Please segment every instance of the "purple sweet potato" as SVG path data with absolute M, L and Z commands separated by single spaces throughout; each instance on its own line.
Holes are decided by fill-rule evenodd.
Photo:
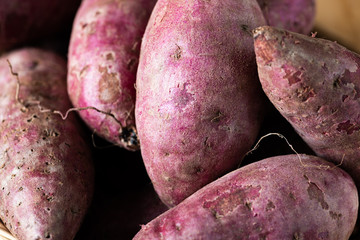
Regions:
M 271 26 L 282 28 L 287 30 L 304 34 L 308 34 L 312 30 L 314 22 L 315 16 L 315 0 L 257 0 L 262 10 L 267 23 Z
M 84 141 L 80 126 L 76 121 L 75 115 L 70 114 L 65 121 L 51 110 L 58 110 L 64 112 L 71 107 L 66 88 L 66 62 L 55 54 L 37 49 L 31 49 L 27 48 L 8 53 L 0 59 L 0 203 L 0 217 L 12 234 L 21 240 L 28 239 L 53 239 L 72 240 L 78 230 L 92 198 L 93 190 L 93 169 L 90 151 L 88 143 Z M 11 63 L 14 73 L 11 73 L 7 60 Z M 18 73 L 19 85 L 15 73 Z
M 347 240 L 353 230 L 356 221 L 358 208 L 358 194 L 357 189 L 352 179 L 346 172 L 321 158 L 309 155 L 297 155 L 293 154 L 268 158 L 248 165 L 234 171 L 205 186 L 178 205 L 159 216 L 143 227 L 141 231 L 135 236 L 134 240 L 177 239 L 229 240 L 236 239 L 264 239 L 268 240 L 291 239 L 312 239 Z
M 148 173 L 161 200 L 169 206 L 174 206 L 206 184 L 236 167 L 254 142 L 257 135 L 262 117 L 262 95 L 256 71 L 256 64 L 249 30 L 266 23 L 256 1 L 216 0 L 212 1 L 158 0 L 143 38 L 136 86 L 137 90 L 135 117 L 141 144 L 141 152 Z
M 95 132 L 110 142 L 130 150 L 139 150 L 139 143 L 137 137 L 134 118 L 135 98 L 135 84 L 141 40 L 147 23 L 156 0 L 112 0 L 108 1 L 100 0 L 84 0 L 76 16 L 70 40 L 68 70 L 68 91 L 73 105 L 78 108 L 93 107 L 105 112 L 111 112 L 116 119 L 92 109 L 81 111 L 80 116 Z
M 80 4 L 81 0 L 53 0 L 49 1 L 29 0 L 0 0 L 0 53 L 19 44 L 25 44 L 29 42 L 27 41 L 49 37 L 71 25 L 76 12 Z
M 360 186 L 360 76 L 360 56 L 336 43 L 323 39 L 310 37 L 270 27 L 260 27 L 254 31 L 255 47 L 259 75 L 264 91 L 277 109 L 285 117 L 304 140 L 314 151 L 317 155 L 341 165 L 354 179 L 357 185 Z

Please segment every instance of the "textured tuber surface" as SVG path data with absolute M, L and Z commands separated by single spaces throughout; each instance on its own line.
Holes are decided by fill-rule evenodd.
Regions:
M 141 144 L 141 152 L 148 173 L 161 200 L 169 206 L 174 206 L 203 186 L 236 167 L 255 140 L 262 117 L 262 105 L 263 98 L 256 70 L 255 56 L 253 50 L 253 41 L 250 34 L 252 28 L 266 23 L 256 1 L 216 0 L 212 1 L 192 0 L 158 0 L 143 38 L 136 86 L 137 90 L 135 117 Z
M 84 0 L 76 16 L 70 40 L 68 68 L 68 92 L 74 106 L 80 108 L 92 106 L 105 112 L 111 112 L 118 121 L 103 113 L 92 110 L 80 111 L 80 116 L 95 132 L 110 142 L 130 150 L 139 150 L 139 145 L 135 125 L 134 113 L 135 103 L 135 85 L 141 39 L 156 0 L 113 0 L 109 1 L 99 0 Z
M 250 164 L 234 171 L 205 186 L 178 205 L 159 216 L 143 227 L 141 231 L 135 236 L 134 240 L 163 239 L 171 240 L 192 239 L 217 240 L 248 239 L 253 240 L 264 239 L 268 240 L 291 239 L 312 239 L 343 240 L 348 239 L 354 227 L 357 216 L 358 206 L 358 192 L 352 179 L 345 171 L 322 159 L 314 156 L 293 154 L 274 157 Z
M 93 170 L 89 148 L 82 138 L 80 127 L 71 113 L 65 121 L 58 115 L 44 109 L 58 110 L 64 112 L 71 107 L 66 90 L 66 61 L 51 53 L 35 49 L 22 49 L 10 53 L 0 58 L 0 120 L 0 217 L 4 222 L 7 228 L 20 240 L 30 239 L 35 240 L 53 239 L 72 240 L 78 230 L 92 198 L 93 190 Z M 7 60 L 10 62 L 14 72 L 18 73 L 20 85 L 17 85 L 17 77 L 11 73 Z
M 333 42 L 327 40 L 309 37 L 270 27 L 260 27 L 254 31 L 255 49 L 259 75 L 264 91 L 277 109 L 291 124 L 308 145 L 313 149 L 316 154 L 341 165 L 354 179 L 357 185 L 360 186 L 360 76 L 359 66 L 360 62 L 360 56 Z

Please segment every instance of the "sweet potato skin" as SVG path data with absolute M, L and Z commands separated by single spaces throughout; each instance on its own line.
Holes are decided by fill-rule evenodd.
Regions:
M 268 24 L 272 26 L 285 29 L 291 31 L 304 34 L 308 34 L 312 30 L 315 18 L 315 14 L 316 10 L 315 0 L 257 0 L 263 12 L 265 18 Z
M 359 120 L 360 112 L 359 98 L 360 88 L 360 56 L 333 42 L 327 40 L 309 37 L 270 27 L 261 27 L 254 31 L 254 43 L 259 75 L 264 91 L 277 109 L 285 117 L 304 140 L 314 151 L 317 155 L 341 165 L 354 179 L 358 186 L 360 186 L 360 124 Z
M 79 7 L 81 0 L 55 0 L 49 1 L 27 0 L 0 0 L 0 53 L 15 47 L 15 46 L 27 44 L 30 41 L 48 37 L 56 33 L 60 30 L 65 30 L 66 26 L 71 25 L 77 9 Z
M 326 239 L 331 240 L 348 239 L 354 227 L 358 209 L 358 195 L 356 187 L 352 179 L 345 171 L 318 157 L 307 155 L 297 155 L 293 154 L 268 158 L 245 166 L 232 172 L 205 186 L 178 205 L 159 216 L 143 227 L 141 231 L 135 236 L 134 240 L 149 239 L 205 239 L 209 240 L 222 239 L 265 239 L 269 240 L 288 239 Z
M 0 59 L 0 115 L 0 217 L 4 222 L 9 230 L 19 239 L 73 239 L 90 204 L 93 192 L 93 170 L 89 145 L 84 141 L 80 126 L 72 114 L 65 121 L 58 115 L 44 110 L 46 109 L 57 110 L 64 112 L 71 107 L 66 88 L 66 61 L 54 54 L 37 49 L 27 48 L 8 53 Z M 11 74 L 7 61 L 7 58 L 11 64 L 14 72 L 18 73 L 20 84 L 18 88 L 16 77 Z M 18 99 L 16 98 L 18 89 Z
M 135 101 L 135 83 L 141 40 L 148 20 L 156 0 L 113 0 L 109 1 L 99 0 L 84 0 L 75 18 L 69 47 L 68 76 L 68 92 L 74 106 L 79 108 L 91 106 L 106 112 L 111 112 L 121 124 L 103 113 L 92 110 L 81 111 L 80 115 L 92 130 L 110 142 L 130 150 L 139 150 L 139 145 L 136 134 L 134 115 Z
M 249 30 L 266 22 L 256 1 L 199 1 L 159 0 L 156 5 L 143 38 L 139 66 L 137 74 L 137 92 L 135 117 L 141 144 L 141 152 L 148 173 L 161 200 L 170 207 L 175 205 L 204 185 L 236 167 L 255 140 L 261 120 L 261 112 L 262 96 L 259 88 L 252 44 L 249 34 Z

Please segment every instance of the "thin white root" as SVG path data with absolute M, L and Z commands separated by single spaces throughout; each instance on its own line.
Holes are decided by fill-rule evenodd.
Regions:
M 325 169 L 325 170 L 329 169 L 333 169 L 340 166 L 343 162 L 344 161 L 345 153 L 340 163 L 337 165 L 331 167 L 331 166 L 323 164 L 318 165 L 314 164 L 308 164 L 304 163 L 300 155 L 289 142 L 285 136 L 279 133 L 268 133 L 260 138 L 253 148 L 245 154 L 247 155 L 251 154 L 254 151 L 259 147 L 261 141 L 265 138 L 271 136 L 277 136 L 285 140 L 287 144 L 290 148 L 297 156 L 300 162 L 303 167 L 315 167 L 321 169 Z
M 74 112 L 74 111 L 78 112 L 86 110 L 93 110 L 111 117 L 112 118 L 120 125 L 120 126 L 122 130 L 123 126 L 121 122 L 109 111 L 104 111 L 92 106 L 75 108 L 71 108 L 67 110 L 65 114 L 58 110 L 54 110 L 46 108 L 44 108 L 39 100 L 31 100 L 26 102 L 22 99 L 19 97 L 20 91 L 20 87 L 21 85 L 18 73 L 13 71 L 13 69 L 12 65 L 9 60 L 8 58 L 7 60 L 8 64 L 12 75 L 15 76 L 17 82 L 16 87 L 15 100 L 20 104 L 26 109 L 27 109 L 31 106 L 37 106 L 41 114 L 42 113 L 46 113 L 50 112 L 51 113 L 60 115 L 63 120 L 66 120 L 70 112 Z

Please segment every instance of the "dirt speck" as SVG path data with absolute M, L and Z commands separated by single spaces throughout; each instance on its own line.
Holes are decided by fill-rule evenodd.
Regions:
M 107 68 L 99 66 L 99 69 L 98 69 L 101 74 L 101 78 L 99 82 L 99 96 L 100 100 L 104 103 L 113 103 L 117 101 L 119 97 L 120 93 L 119 92 L 120 81 L 119 77 L 117 73 L 108 72 Z

